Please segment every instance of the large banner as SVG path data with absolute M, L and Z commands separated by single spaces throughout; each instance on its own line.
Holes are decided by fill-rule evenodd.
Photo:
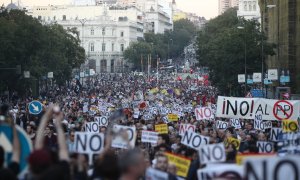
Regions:
M 216 117 L 231 118 L 255 119 L 255 116 L 261 116 L 261 120 L 283 120 L 285 119 L 296 120 L 299 116 L 300 101 L 275 100 L 260 98 L 244 98 L 230 97 L 218 96 L 217 111 Z

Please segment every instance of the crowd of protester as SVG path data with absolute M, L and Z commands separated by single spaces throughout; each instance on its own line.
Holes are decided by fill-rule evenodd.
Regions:
M 203 86 L 198 80 L 184 80 L 178 81 L 174 78 L 166 75 L 160 78 L 158 83 L 155 78 L 122 74 L 124 75 L 101 75 L 88 79 L 83 83 L 78 79 L 64 87 L 53 86 L 46 91 L 42 91 L 40 96 L 36 99 L 29 97 L 23 98 L 16 96 L 11 97 L 9 101 L 2 98 L 1 115 L 6 118 L 1 123 L 7 122 L 13 129 L 13 155 L 11 163 L 5 167 L 4 149 L 0 148 L 0 160 L 1 166 L 0 179 L 47 179 L 52 180 L 67 179 L 82 180 L 86 179 L 117 180 L 136 180 L 145 178 L 145 171 L 149 167 L 168 173 L 170 179 L 185 179 L 177 176 L 177 170 L 175 165 L 169 162 L 164 152 L 170 152 L 191 159 L 191 164 L 186 179 L 197 179 L 197 170 L 205 166 L 199 164 L 198 152 L 182 144 L 179 129 L 179 124 L 191 124 L 196 126 L 195 132 L 209 138 L 210 144 L 225 142 L 227 138 L 235 138 L 240 140 L 239 148 L 233 143 L 226 143 L 225 149 L 226 155 L 226 163 L 235 163 L 236 154 L 250 152 L 258 152 L 256 141 L 268 141 L 269 131 L 259 131 L 253 128 L 253 121 L 240 119 L 241 128 L 237 129 L 229 125 L 227 129 L 216 129 L 216 122 L 219 118 L 197 121 L 193 109 L 197 107 L 215 105 L 218 92 L 213 86 Z M 110 116 L 108 126 L 100 127 L 100 133 L 105 133 L 105 146 L 101 153 L 92 158 L 85 154 L 80 154 L 75 151 L 75 142 L 74 137 L 76 132 L 85 131 L 85 123 L 94 121 L 94 116 Z M 136 127 L 137 135 L 135 146 L 127 149 L 111 148 L 113 136 L 111 124 L 116 124 Z M 18 125 L 25 130 L 33 145 L 33 150 L 28 159 L 28 170 L 22 177 L 18 176 L 20 172 L 18 167 L 19 161 L 19 155 L 21 150 L 16 133 L 15 125 Z M 141 134 L 142 130 L 155 131 L 155 124 L 168 124 L 168 134 L 159 134 L 157 144 L 141 143 Z M 150 107 L 174 109 L 175 105 L 176 112 L 180 111 L 178 121 L 169 122 L 161 111 L 148 113 Z M 28 112 L 28 103 L 33 100 L 37 100 L 43 103 L 44 109 L 40 115 L 33 115 Z M 273 121 L 273 127 L 280 126 Z M 219 120 L 230 122 L 228 118 Z M 138 108 L 139 115 L 134 115 Z M 145 114 L 151 114 L 146 119 Z

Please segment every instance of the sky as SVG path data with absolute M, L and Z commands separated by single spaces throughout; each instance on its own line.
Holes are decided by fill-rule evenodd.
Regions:
M 217 16 L 218 14 L 218 0 L 176 0 L 177 6 L 177 7 L 185 12 L 190 12 L 195 13 L 199 16 L 203 16 L 207 19 L 210 19 Z M 72 0 L 19 0 L 22 4 L 27 6 L 38 5 L 47 5 L 49 4 L 56 5 L 69 3 Z M 0 0 L 0 5 L 5 4 L 5 5 L 9 4 L 11 0 Z M 13 2 L 17 3 L 17 0 L 13 0 Z

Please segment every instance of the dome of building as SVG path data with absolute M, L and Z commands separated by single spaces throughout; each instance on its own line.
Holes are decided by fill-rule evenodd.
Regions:
M 8 4 L 9 5 L 5 8 L 8 10 L 20 9 L 18 7 L 18 6 L 13 3 L 12 3 Z

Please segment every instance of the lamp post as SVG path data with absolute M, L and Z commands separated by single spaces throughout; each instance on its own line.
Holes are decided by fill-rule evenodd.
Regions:
M 83 48 L 84 46 L 84 41 L 83 43 L 84 37 L 84 26 L 87 20 L 85 19 L 86 18 L 82 19 L 77 20 L 81 23 L 82 27 L 82 37 L 81 44 Z
M 173 39 L 169 39 L 168 42 L 168 59 L 170 59 L 170 42 L 171 40 L 173 45 Z
M 245 81 L 245 88 L 244 90 L 246 96 L 247 93 L 247 52 L 246 37 L 246 32 L 244 32 L 244 65 Z M 239 26 L 236 28 L 243 30 L 245 30 L 245 27 L 241 26 Z

